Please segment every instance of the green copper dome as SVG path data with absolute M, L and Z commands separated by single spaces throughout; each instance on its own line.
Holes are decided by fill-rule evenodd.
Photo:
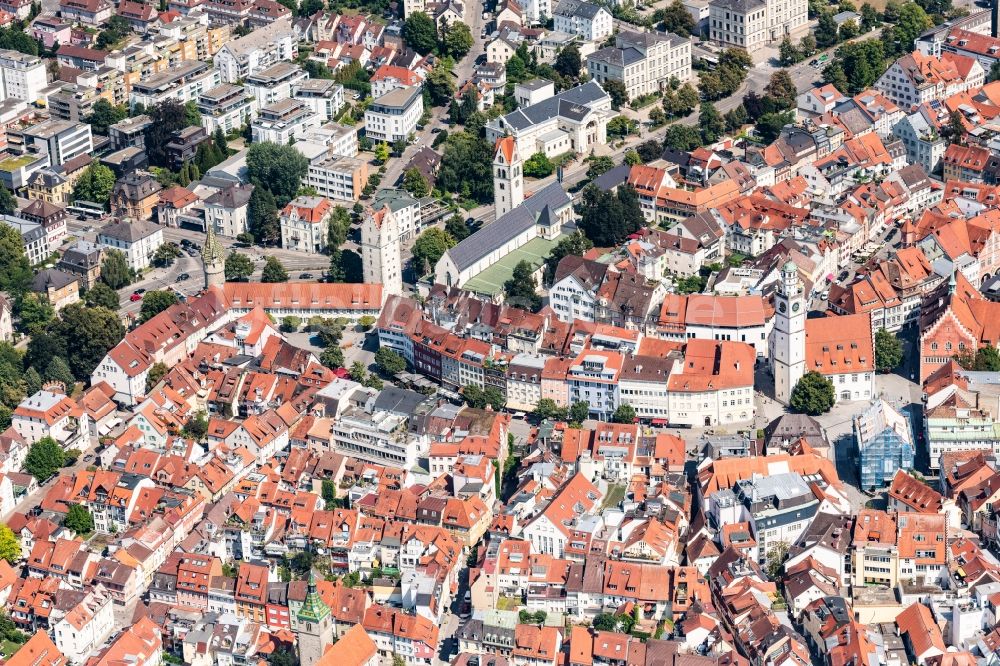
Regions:
M 300 622 L 312 622 L 317 623 L 324 618 L 330 615 L 331 611 L 330 609 L 321 598 L 317 591 L 314 573 L 310 571 L 308 583 L 308 592 L 301 608 L 298 613 L 297 617 Z

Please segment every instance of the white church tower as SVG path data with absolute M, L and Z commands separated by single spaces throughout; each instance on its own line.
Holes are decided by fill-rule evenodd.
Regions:
M 493 173 L 495 213 L 495 219 L 498 219 L 522 203 L 524 201 L 522 163 L 514 138 L 508 136 L 497 139 L 494 150 Z
M 788 261 L 781 270 L 781 278 L 775 298 L 776 310 L 772 335 L 771 360 L 775 386 L 775 399 L 786 406 L 790 402 L 792 390 L 805 373 L 805 329 L 806 307 L 802 286 L 794 262 Z

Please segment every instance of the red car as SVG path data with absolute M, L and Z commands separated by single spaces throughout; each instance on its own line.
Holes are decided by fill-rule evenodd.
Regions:
M 130 297 L 130 301 L 134 302 L 138 301 L 142 299 L 142 295 L 138 293 L 133 293 Z

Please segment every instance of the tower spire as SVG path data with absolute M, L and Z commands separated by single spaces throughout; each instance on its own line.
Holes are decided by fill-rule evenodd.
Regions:
M 206 223 L 206 240 L 201 253 L 202 257 L 205 276 L 205 287 L 222 286 L 225 281 L 225 250 L 216 236 L 213 223 Z

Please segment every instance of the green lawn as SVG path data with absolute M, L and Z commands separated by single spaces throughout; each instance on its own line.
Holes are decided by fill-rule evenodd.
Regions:
M 520 601 L 512 597 L 502 596 L 498 598 L 496 606 L 497 610 L 514 610 L 520 605 Z
M 520 261 L 525 260 L 536 269 L 540 267 L 563 235 L 553 240 L 538 238 L 533 239 L 523 246 L 512 252 L 496 263 L 490 266 L 463 285 L 463 289 L 477 293 L 491 296 L 502 292 L 504 283 L 512 277 L 514 269 Z
M 23 645 L 5 639 L 0 645 L 0 651 L 4 658 L 10 658 Z
M 601 509 L 616 507 L 624 499 L 626 491 L 626 486 L 623 484 L 610 484 L 608 488 L 607 496 L 602 504 Z

